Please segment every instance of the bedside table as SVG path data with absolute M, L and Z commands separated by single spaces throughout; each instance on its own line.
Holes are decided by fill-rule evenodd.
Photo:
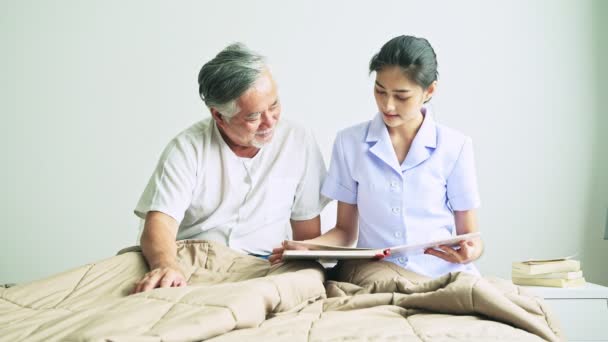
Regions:
M 567 337 L 568 341 L 608 341 L 608 287 L 587 283 L 585 286 L 573 288 L 540 287 L 534 286 L 520 286 L 529 292 L 543 298 L 559 319 L 564 332 Z

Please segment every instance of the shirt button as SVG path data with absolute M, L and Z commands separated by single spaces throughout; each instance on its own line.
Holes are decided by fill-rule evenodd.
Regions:
M 402 233 L 398 231 L 394 233 L 395 237 L 400 238 L 402 235 Z
M 405 257 L 400 257 L 397 259 L 399 263 L 405 263 Z
M 399 183 L 395 181 L 393 181 L 390 183 L 390 187 L 391 191 L 396 192 L 398 192 L 400 190 Z
M 398 207 L 394 207 L 393 209 L 392 207 L 392 211 L 394 214 L 398 214 L 400 212 L 400 208 Z

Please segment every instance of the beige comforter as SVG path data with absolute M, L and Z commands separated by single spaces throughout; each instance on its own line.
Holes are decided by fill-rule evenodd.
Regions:
M 271 267 L 267 261 L 235 252 L 225 247 L 205 241 L 178 241 L 178 256 L 189 280 L 189 287 L 160 289 L 134 295 L 128 295 L 134 284 L 148 270 L 141 253 L 134 250 L 42 280 L 5 289 L 0 287 L 0 341 L 188 341 L 338 341 L 383 340 L 406 341 L 560 341 L 561 337 L 554 318 L 540 300 L 520 292 L 519 288 L 499 279 L 489 280 L 462 273 L 450 274 L 433 281 L 403 270 L 388 262 L 347 262 L 330 272 L 328 281 L 324 270 L 319 264 L 311 262 L 293 262 Z

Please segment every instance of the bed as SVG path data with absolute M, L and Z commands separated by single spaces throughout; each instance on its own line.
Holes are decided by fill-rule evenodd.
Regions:
M 178 258 L 190 282 L 188 287 L 159 289 L 129 296 L 134 284 L 148 269 L 138 248 L 126 249 L 116 256 L 44 279 L 8 288 L 0 288 L 0 341 L 222 341 L 556 341 L 564 340 L 558 323 L 541 299 L 531 296 L 509 282 L 498 278 L 480 278 L 464 273 L 454 273 L 432 280 L 410 272 L 384 261 L 350 261 L 342 263 L 330 270 L 313 261 L 290 262 L 273 266 L 263 259 L 241 254 L 223 246 L 207 241 L 186 240 L 178 242 Z

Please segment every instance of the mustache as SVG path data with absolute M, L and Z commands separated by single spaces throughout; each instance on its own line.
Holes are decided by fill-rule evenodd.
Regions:
M 256 132 L 255 135 L 265 135 L 269 133 L 273 132 L 274 129 L 266 129 L 268 130 L 260 131 Z

